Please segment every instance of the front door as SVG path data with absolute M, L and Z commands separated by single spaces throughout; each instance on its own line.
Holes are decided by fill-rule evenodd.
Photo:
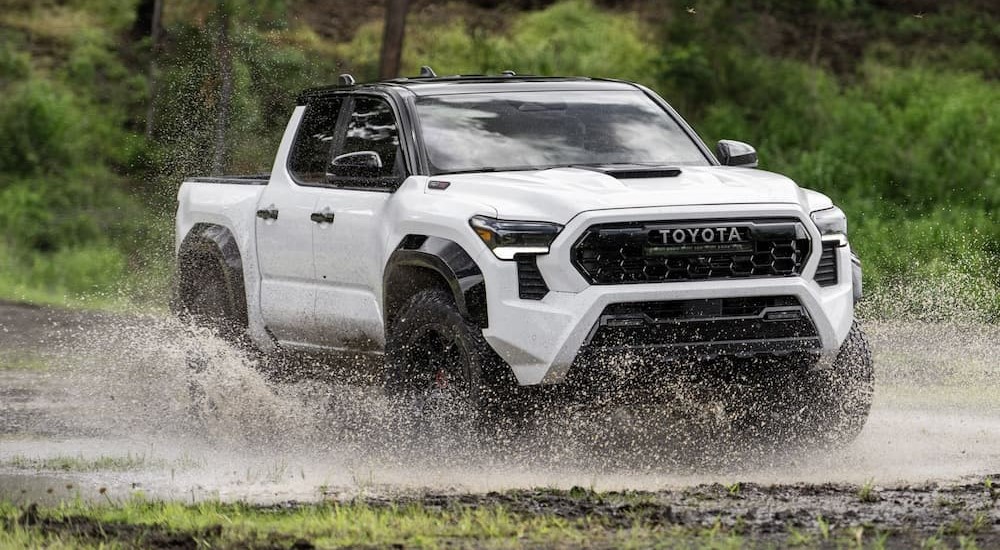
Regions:
M 314 216 L 319 195 L 324 191 L 326 167 L 329 161 L 343 98 L 339 96 L 313 99 L 307 106 L 297 108 L 291 122 L 298 120 L 297 131 L 289 149 L 287 166 L 275 165 L 271 180 L 258 202 L 256 224 L 257 252 L 261 273 L 261 311 L 265 324 L 278 341 L 287 345 L 315 346 L 318 338 L 314 310 L 317 293 L 313 246 Z M 279 152 L 278 159 L 286 157 Z
M 397 120 L 389 103 L 381 97 L 359 95 L 353 99 L 346 117 L 344 138 L 337 141 L 327 175 L 330 187 L 321 194 L 316 205 L 319 216 L 313 228 L 313 244 L 317 283 L 315 321 L 321 344 L 331 348 L 359 351 L 380 351 L 384 345 L 383 322 L 378 303 L 382 282 L 382 262 L 388 236 L 383 214 L 393 199 L 392 191 L 406 175 L 405 162 L 400 146 Z

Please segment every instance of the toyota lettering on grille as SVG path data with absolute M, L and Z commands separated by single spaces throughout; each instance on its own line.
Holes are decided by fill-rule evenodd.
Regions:
M 745 227 L 742 234 L 739 227 L 696 227 L 694 228 L 681 228 L 660 230 L 660 235 L 662 239 L 662 244 L 668 245 L 679 244 L 714 243 L 738 243 L 748 240 L 748 231 Z
M 739 252 L 752 251 L 752 240 L 749 227 L 743 226 L 706 226 L 688 227 L 663 227 L 654 229 L 650 231 L 649 241 L 644 251 L 646 255 L 661 256 L 696 254 L 710 252 Z

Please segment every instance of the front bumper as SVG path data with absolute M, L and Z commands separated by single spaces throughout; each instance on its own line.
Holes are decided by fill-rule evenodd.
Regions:
M 820 235 L 804 211 L 792 204 L 770 205 L 732 205 L 720 216 L 719 207 L 668 207 L 584 212 L 571 220 L 553 244 L 549 254 L 538 257 L 538 267 L 550 290 L 541 300 L 527 300 L 519 298 L 516 263 L 497 260 L 487 249 L 476 258 L 486 280 L 489 326 L 483 333 L 487 341 L 510 366 L 521 384 L 557 383 L 564 379 L 574 361 L 585 347 L 606 308 L 612 304 L 729 298 L 788 296 L 796 298 L 815 327 L 819 352 L 828 356 L 835 354 L 848 334 L 853 318 L 854 300 L 849 246 L 838 249 L 838 283 L 821 288 L 813 279 L 820 259 Z M 593 224 L 608 222 L 717 219 L 792 217 L 800 219 L 808 230 L 814 246 L 800 276 L 765 278 L 725 279 L 618 285 L 590 285 L 570 263 L 571 248 L 583 232 Z M 681 351 L 666 347 L 658 351 L 666 358 Z

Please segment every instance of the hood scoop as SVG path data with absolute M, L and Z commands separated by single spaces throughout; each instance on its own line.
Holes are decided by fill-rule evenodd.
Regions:
M 589 170 L 605 174 L 618 179 L 630 179 L 651 178 L 674 177 L 679 176 L 682 172 L 680 168 L 667 166 L 655 166 L 635 164 L 615 164 L 613 165 L 575 165 L 573 168 Z

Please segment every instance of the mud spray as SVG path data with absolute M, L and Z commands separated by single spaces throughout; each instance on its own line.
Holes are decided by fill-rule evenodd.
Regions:
M 631 432 L 630 420 L 561 414 L 545 419 L 520 439 L 487 449 L 430 422 L 409 422 L 375 388 L 310 379 L 277 382 L 264 377 L 256 361 L 213 337 L 168 318 L 148 315 L 102 316 L 39 311 L 22 312 L 31 322 L 0 312 L 0 320 L 10 335 L 0 352 L 34 347 L 50 366 L 6 371 L 0 413 L 0 492 L 28 491 L 31 485 L 105 488 L 118 499 L 140 491 L 155 497 L 191 499 L 217 498 L 267 502 L 430 490 L 473 492 L 536 486 L 655 490 L 708 482 L 810 483 L 875 481 L 886 484 L 967 481 L 1000 471 L 1000 331 L 975 304 L 945 300 L 956 283 L 943 279 L 938 286 L 898 288 L 870 299 L 862 313 L 876 362 L 876 400 L 868 423 L 858 440 L 843 450 L 780 455 L 756 461 L 677 460 L 676 448 L 684 446 L 683 431 L 667 430 L 662 441 L 619 444 L 623 439 L 649 437 Z M 193 355 L 202 358 L 205 370 L 192 376 L 188 363 Z M 717 452 L 738 455 L 742 450 L 721 444 Z M 720 415 L 706 406 L 704 414 Z

